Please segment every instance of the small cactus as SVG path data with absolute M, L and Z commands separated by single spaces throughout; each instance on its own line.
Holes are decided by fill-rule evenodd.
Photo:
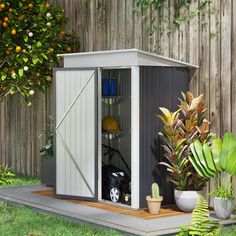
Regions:
M 151 193 L 152 198 L 156 198 L 160 197 L 159 192 L 159 187 L 157 183 L 153 183 L 151 187 L 152 191 L 152 195 Z

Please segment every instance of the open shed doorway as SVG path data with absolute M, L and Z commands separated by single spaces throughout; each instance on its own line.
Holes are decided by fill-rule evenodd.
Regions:
M 101 92 L 102 96 L 101 113 L 101 125 L 102 129 L 101 148 L 101 169 L 102 173 L 101 196 L 104 201 L 112 203 L 119 203 L 127 205 L 131 205 L 131 69 L 103 69 L 101 75 Z

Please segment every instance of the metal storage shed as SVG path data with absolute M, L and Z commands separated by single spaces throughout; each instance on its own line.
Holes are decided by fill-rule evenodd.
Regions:
M 175 108 L 181 91 L 187 91 L 192 73 L 198 66 L 156 55 L 136 49 L 129 49 L 125 50 L 119 50 L 77 53 L 58 55 L 64 58 L 64 68 L 55 69 L 54 73 L 55 79 L 55 117 L 56 121 L 55 142 L 56 168 L 56 185 L 55 192 L 57 196 L 94 200 L 98 201 L 102 200 L 102 164 L 103 160 L 102 143 L 105 142 L 117 147 L 123 154 L 131 170 L 131 208 L 142 208 L 146 206 L 145 196 L 150 194 L 150 187 L 153 182 L 157 182 L 164 197 L 164 204 L 172 203 L 172 187 L 168 182 L 165 170 L 156 164 L 162 159 L 161 150 L 158 137 L 158 132 L 161 128 L 160 122 L 155 116 L 159 106 L 168 106 L 171 110 Z M 120 124 L 122 132 L 115 140 L 105 140 L 102 129 L 102 119 L 106 114 L 116 116 Z M 117 96 L 104 97 L 102 93 L 102 76 L 111 74 L 117 77 Z M 120 161 L 115 160 L 117 166 L 121 165 Z

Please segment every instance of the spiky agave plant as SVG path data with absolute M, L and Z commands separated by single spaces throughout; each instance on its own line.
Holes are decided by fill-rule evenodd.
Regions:
M 167 108 L 160 107 L 162 114 L 157 116 L 163 121 L 163 131 L 159 133 L 165 144 L 163 145 L 164 151 L 164 155 L 169 162 L 160 162 L 160 164 L 167 166 L 167 169 L 170 173 L 170 181 L 173 182 L 178 190 L 201 190 L 205 186 L 208 179 L 199 175 L 189 160 L 189 156 L 191 156 L 190 144 L 195 140 L 199 139 L 203 142 L 209 142 L 212 135 L 209 129 L 209 123 L 205 116 L 207 110 L 205 101 L 202 94 L 195 98 L 189 91 L 186 94 L 182 93 L 182 99 L 179 99 L 180 101 L 179 109 L 174 112 L 169 111 Z

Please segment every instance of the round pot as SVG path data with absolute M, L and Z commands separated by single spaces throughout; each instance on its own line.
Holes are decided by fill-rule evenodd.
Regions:
M 184 191 L 176 190 L 175 188 L 174 192 L 175 200 L 177 206 L 181 211 L 186 212 L 192 212 L 195 207 L 198 198 L 198 194 L 203 194 L 203 191 Z
M 214 211 L 216 215 L 219 219 L 226 219 L 230 218 L 231 215 L 234 207 L 234 200 L 232 199 L 228 199 L 216 197 L 213 198 Z
M 146 196 L 147 203 L 148 205 L 149 213 L 154 214 L 159 214 L 162 200 L 163 200 L 163 197 L 161 196 L 157 198 L 151 198 L 151 196 Z

